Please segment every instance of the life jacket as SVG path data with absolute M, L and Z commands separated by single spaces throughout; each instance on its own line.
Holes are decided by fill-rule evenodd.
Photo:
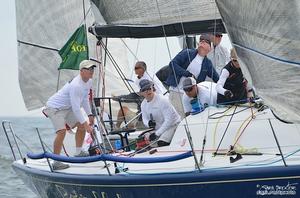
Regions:
M 237 68 L 233 66 L 231 62 L 224 67 L 224 68 L 228 70 L 229 74 L 229 76 L 226 81 L 224 85 L 224 88 L 231 91 L 234 95 L 237 95 L 242 92 L 245 88 L 244 83 L 244 79 L 243 74 L 241 68 Z
M 217 104 L 224 103 L 230 104 L 227 102 L 231 102 L 238 103 L 241 101 L 246 102 L 243 100 L 247 98 L 247 93 L 246 89 L 247 83 L 247 81 L 244 77 L 241 68 L 237 68 L 233 66 L 231 60 L 224 68 L 225 70 L 226 68 L 229 73 L 229 76 L 226 81 L 224 85 L 224 89 L 230 90 L 233 93 L 234 97 L 229 99 L 222 95 L 218 93 Z

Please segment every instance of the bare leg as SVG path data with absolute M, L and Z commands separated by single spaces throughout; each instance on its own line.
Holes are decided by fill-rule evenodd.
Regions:
M 75 136 L 76 148 L 80 148 L 82 147 L 85 136 L 86 131 L 85 130 L 83 124 L 78 124 L 80 123 L 76 124 L 77 128 L 77 131 Z
M 129 108 L 125 106 L 124 106 L 118 111 L 117 120 L 116 127 L 119 128 L 120 128 L 121 124 L 124 120 L 124 117 L 128 114 Z M 123 112 L 122 110 L 123 108 Z
M 57 131 L 55 140 L 54 141 L 54 154 L 56 154 L 60 155 L 62 149 L 63 141 L 65 137 L 66 131 L 66 129 L 62 129 L 62 130 Z

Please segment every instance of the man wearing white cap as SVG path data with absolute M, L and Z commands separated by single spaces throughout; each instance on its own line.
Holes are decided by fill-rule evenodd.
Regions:
M 185 93 L 184 94 L 182 99 L 183 101 L 183 106 L 186 117 L 187 116 L 191 114 L 193 115 L 203 111 L 206 106 L 212 106 L 217 104 L 217 100 L 216 83 L 210 82 L 202 82 L 198 84 L 197 84 L 195 79 L 191 77 L 187 77 L 183 82 L 183 87 L 182 87 Z
M 76 140 L 76 155 L 82 154 L 81 148 L 82 146 L 86 131 L 90 133 L 93 131 L 92 126 L 94 121 L 94 117 L 91 110 L 89 99 L 89 93 L 92 88 L 92 79 L 96 63 L 92 61 L 88 60 L 83 60 L 80 64 L 79 68 L 80 70 L 80 74 L 76 76 L 73 80 L 65 84 L 59 91 L 49 98 L 43 111 L 45 115 L 49 117 L 56 131 L 56 137 L 54 143 L 54 154 L 60 154 L 62 147 L 64 138 L 66 133 L 66 129 L 65 124 L 72 128 L 77 127 L 77 130 L 75 138 Z M 56 170 L 68 168 L 69 166 L 60 162 L 56 161 L 53 164 L 53 169 Z M 81 110 L 81 106 L 89 117 L 89 123 L 85 118 Z

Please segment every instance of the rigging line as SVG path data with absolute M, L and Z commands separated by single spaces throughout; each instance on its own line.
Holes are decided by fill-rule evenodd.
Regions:
M 133 93 L 134 91 L 134 90 L 130 84 L 125 80 L 126 78 L 124 74 L 123 75 L 122 71 L 118 65 L 109 51 L 106 45 L 105 47 L 104 44 L 102 40 L 101 39 L 100 43 L 102 47 L 103 49 L 104 47 L 105 52 L 115 68 L 117 72 L 121 78 L 124 84 L 130 93 Z
M 208 114 L 206 123 L 205 128 L 205 135 L 203 141 L 202 151 L 200 161 L 201 164 L 202 162 L 204 153 L 203 152 L 204 148 L 205 149 L 206 138 L 208 127 L 208 121 L 210 117 L 209 115 L 210 107 L 208 110 Z M 215 13 L 214 22 L 214 33 L 216 33 L 216 6 L 215 4 L 214 15 Z M 210 102 L 212 99 L 212 85 L 214 84 L 210 83 Z M 215 51 L 215 47 L 213 44 L 214 48 L 214 56 L 215 66 L 216 64 Z M 213 134 L 217 134 L 216 133 L 217 126 L 219 122 L 216 125 L 215 129 L 215 133 Z M 211 70 L 212 78 L 213 76 L 213 66 Z M 217 152 L 219 148 L 220 144 L 219 144 L 217 149 L 215 153 L 217 153 Z M 227 129 L 226 129 L 223 135 L 222 140 L 224 136 Z M 215 43 L 215 38 L 214 36 L 214 42 L 212 43 Z M 230 120 L 227 126 L 229 126 L 229 124 L 231 120 Z M 225 111 L 225 112 L 231 108 L 230 106 L 230 108 Z M 234 111 L 236 110 L 237 106 L 236 107 Z M 231 119 L 233 116 L 232 114 L 232 116 Z M 214 140 L 215 141 L 215 137 Z M 213 143 L 215 144 L 215 142 Z
M 114 59 L 112 55 L 109 51 L 106 45 L 105 47 L 104 44 L 102 40 L 101 39 L 100 43 L 102 47 L 103 49 L 104 47 L 105 52 L 115 68 L 122 80 L 125 85 L 129 91 L 130 93 L 130 87 L 133 92 L 134 92 L 132 87 L 131 86 L 127 81 L 126 83 L 126 76 L 125 76 L 120 68 Z
M 85 0 L 82 0 L 83 6 L 83 17 L 85 18 L 83 18 L 85 26 L 86 26 L 86 18 L 85 5 Z
M 156 3 L 160 19 L 164 36 L 166 43 L 172 67 L 172 71 L 174 75 L 175 80 L 177 87 L 177 93 L 181 95 L 180 90 L 178 85 L 179 83 L 176 77 L 176 74 L 172 60 L 172 59 L 169 46 L 167 39 L 167 37 L 164 26 L 162 20 L 161 13 L 159 8 L 158 1 L 156 0 Z M 186 117 L 184 117 L 184 118 L 186 125 L 186 131 L 188 137 L 189 135 L 192 143 L 192 138 L 190 134 L 190 131 L 188 123 Z M 184 29 L 183 24 L 181 19 L 181 25 L 184 35 L 185 33 Z M 199 165 L 196 158 L 195 157 L 196 162 L 195 160 L 196 165 L 199 169 L 200 171 Z M 180 100 L 181 108 L 184 109 L 182 100 Z M 190 55 L 188 49 L 187 51 L 190 63 Z M 179 11 L 179 13 L 181 13 L 180 10 L 178 8 L 178 3 L 176 0 L 177 4 L 177 8 Z M 193 146 L 194 145 L 190 143 L 191 148 L 194 149 Z M 180 15 L 180 20 L 181 18 L 181 14 Z
M 234 147 L 236 143 L 242 134 L 246 127 L 247 127 L 251 120 L 255 118 L 254 115 L 255 114 L 259 111 L 258 110 L 254 112 L 253 111 L 251 108 L 251 115 L 246 118 L 242 123 L 237 131 L 237 132 L 234 139 L 235 139 L 235 143 L 233 145 Z M 239 135 L 240 132 L 243 126 L 247 121 L 248 121 L 248 122 L 245 127 L 242 131 L 243 132 Z
M 187 44 L 187 40 L 185 39 L 187 39 L 183 24 L 182 18 L 182 14 L 178 1 L 176 1 L 176 7 L 179 13 L 180 13 L 179 17 L 180 19 L 180 23 L 183 34 L 183 45 L 184 43 L 187 48 L 188 50 Z M 191 59 L 189 51 L 187 50 L 188 55 L 189 63 L 191 63 Z
M 124 40 L 125 39 L 120 38 L 120 39 L 125 46 L 129 51 L 132 56 L 134 57 L 135 61 L 139 61 L 138 57 L 137 56 L 138 47 L 139 43 L 139 39 L 138 42 L 136 52 L 135 54 L 133 51 L 132 51 Z M 131 80 L 133 77 L 134 69 L 132 69 L 131 72 Z
M 136 61 L 140 61 L 139 60 L 135 54 L 133 52 L 122 38 L 120 38 L 123 43 L 130 52 L 134 57 Z M 155 84 L 154 80 L 154 76 L 152 76 L 147 72 L 149 71 L 145 70 L 146 74 L 148 74 L 149 78 L 150 77 L 154 84 Z M 127 79 L 125 76 L 124 74 L 125 79 Z M 132 72 L 133 74 L 133 69 Z
M 226 116 L 221 116 L 221 118 L 220 116 L 216 123 L 213 134 L 213 148 L 215 148 L 216 138 L 216 134 L 218 126 L 222 118 Z M 226 115 L 230 112 L 228 111 L 234 106 L 231 106 L 224 111 L 222 112 Z M 207 118 L 210 119 L 212 118 Z
M 273 134 L 275 140 L 278 147 L 278 149 L 282 158 L 282 160 L 284 164 L 285 167 L 287 167 L 287 166 L 284 155 L 283 154 L 278 140 L 276 135 L 272 124 L 270 119 L 268 119 L 269 125 L 270 123 L 271 130 Z
M 234 113 L 233 113 L 229 121 L 223 134 L 218 146 L 215 152 L 214 153 L 214 157 L 216 155 L 224 138 L 228 128 L 230 124 L 233 117 Z M 235 112 L 237 108 L 237 107 L 236 105 L 234 111 Z
M 43 49 L 54 51 L 58 52 L 60 50 L 55 48 L 39 45 L 40 44 L 37 44 L 31 43 L 19 40 L 17 40 L 17 42 L 22 44 L 31 46 Z
M 281 119 L 278 115 L 277 116 L 271 108 L 270 109 L 274 117 L 280 121 L 287 124 L 293 124 L 293 122 L 288 121 Z
M 228 116 L 232 116 L 232 114 L 225 114 L 227 115 L 223 115 L 216 117 L 211 117 L 211 116 L 210 114 L 209 119 L 217 119 Z M 241 113 L 241 112 L 246 110 L 250 108 L 251 107 L 247 107 L 234 113 L 235 114 Z M 231 107 L 234 106 L 233 104 Z M 225 113 L 227 111 L 226 109 Z
M 228 112 L 228 108 L 229 109 L 233 106 L 229 106 L 226 110 L 214 113 L 210 115 L 209 114 L 209 118 L 210 118 L 215 115 L 220 114 L 224 114 L 227 110 Z
M 250 119 L 247 123 L 244 128 L 236 139 L 233 145 L 233 149 L 238 142 L 242 135 L 245 131 L 248 126 L 253 119 L 252 114 L 251 116 L 247 118 L 247 119 L 251 118 Z M 241 125 L 242 126 L 244 123 Z
M 139 38 L 137 41 L 137 43 L 135 53 L 136 57 L 137 56 L 140 42 Z M 131 70 L 131 77 L 130 75 L 131 79 L 133 79 L 134 69 L 133 67 Z M 134 64 L 133 62 L 132 64 Z
M 121 37 L 120 39 L 127 49 L 128 49 L 132 56 L 134 56 L 135 60 L 138 61 L 139 60 L 136 55 L 129 47 L 126 43 Z
M 102 68 L 102 82 L 103 86 L 102 93 L 102 97 L 105 97 L 105 72 L 107 61 L 107 53 L 105 53 L 104 56 L 104 63 L 101 68 Z M 105 47 L 107 50 L 108 42 L 108 38 L 105 38 Z M 102 49 L 101 51 L 101 58 L 102 56 Z M 104 101 L 103 102 L 104 104 Z

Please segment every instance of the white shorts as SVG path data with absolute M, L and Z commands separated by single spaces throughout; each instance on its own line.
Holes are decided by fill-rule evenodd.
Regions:
M 67 129 L 66 128 L 65 124 L 67 124 L 69 127 L 74 128 L 77 122 L 78 122 L 71 108 L 67 109 L 60 110 L 55 108 L 47 107 L 42 111 L 48 116 L 48 117 L 51 121 L 53 125 L 56 132 L 63 129 Z

